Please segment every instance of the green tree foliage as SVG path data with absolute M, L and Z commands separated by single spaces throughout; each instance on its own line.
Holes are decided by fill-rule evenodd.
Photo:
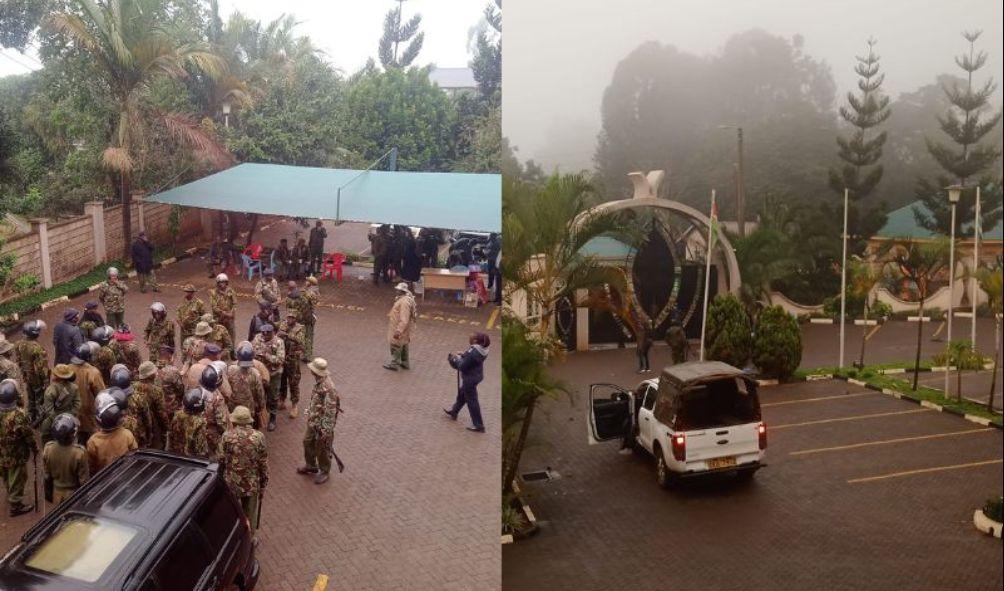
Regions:
M 997 265 L 982 267 L 976 271 L 976 277 L 981 289 L 987 294 L 989 307 L 995 318 L 995 345 L 992 376 L 988 401 L 987 409 L 992 411 L 994 401 L 996 385 L 998 377 L 1001 348 L 1002 323 L 1001 316 L 1004 310 L 1004 275 L 998 256 Z
M 7 47 L 19 50 L 24 50 L 28 44 L 33 32 L 37 29 L 42 19 L 52 9 L 52 2 L 45 0 L 0 0 L 0 47 Z
M 403 22 L 403 4 L 405 0 L 395 0 L 398 4 L 397 8 L 391 9 L 385 17 L 383 32 L 378 48 L 378 58 L 385 69 L 398 68 L 405 68 L 411 65 L 421 50 L 424 39 L 424 32 L 419 31 L 422 18 L 420 14 L 415 14 L 407 22 Z M 400 49 L 401 44 L 406 44 L 403 50 Z
M 348 115 L 344 124 L 344 138 L 342 145 L 368 162 L 376 160 L 394 145 L 399 149 L 398 166 L 403 170 L 448 171 L 453 165 L 456 118 L 456 108 L 447 95 L 429 81 L 427 70 L 415 68 L 407 69 L 392 68 L 385 71 L 364 71 L 351 81 L 345 96 L 345 108 Z
M 706 345 L 705 359 L 718 360 L 740 368 L 744 366 L 752 355 L 752 335 L 750 319 L 742 304 L 733 294 L 717 294 L 710 304 L 707 314 Z
M 492 0 L 485 9 L 484 15 L 491 31 L 479 30 L 475 44 L 475 54 L 470 64 L 474 77 L 478 84 L 479 93 L 482 99 L 498 106 L 501 97 L 502 61 L 501 31 L 502 27 L 502 0 Z
M 950 234 L 951 207 L 945 195 L 944 186 L 957 183 L 965 186 L 976 183 L 985 188 L 980 192 L 983 203 L 983 226 L 989 228 L 999 219 L 1001 202 L 1000 178 L 995 179 L 989 174 L 1001 155 L 1001 151 L 995 137 L 987 137 L 1000 123 L 1002 113 L 999 109 L 994 112 L 989 108 L 989 101 L 997 87 L 992 77 L 980 86 L 974 85 L 973 75 L 984 66 L 988 58 L 986 52 L 974 49 L 981 31 L 966 32 L 962 34 L 969 44 L 969 52 L 956 57 L 956 64 L 967 74 L 964 84 L 945 84 L 943 90 L 951 106 L 938 120 L 940 129 L 955 146 L 927 137 L 926 142 L 929 153 L 947 174 L 939 176 L 935 181 L 922 177 L 917 182 L 917 196 L 930 211 L 931 216 L 915 208 L 914 213 L 918 224 L 934 232 Z M 970 189 L 957 206 L 957 215 L 964 220 L 973 219 L 975 205 L 974 190 Z M 955 229 L 960 236 L 971 236 L 972 225 Z
M 796 319 L 779 306 L 772 306 L 765 309 L 758 315 L 753 346 L 753 362 L 764 376 L 783 380 L 789 378 L 798 367 L 801 361 L 802 351 L 801 333 Z

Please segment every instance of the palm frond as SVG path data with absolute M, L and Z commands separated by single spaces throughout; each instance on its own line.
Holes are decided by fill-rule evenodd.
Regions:
M 128 173 L 132 171 L 134 162 L 126 149 L 118 147 L 107 147 L 102 154 L 102 164 L 106 169 L 120 173 Z
M 216 139 L 215 135 L 203 128 L 198 122 L 183 114 L 175 113 L 167 113 L 160 116 L 168 132 L 179 141 L 190 147 L 200 156 L 219 169 L 224 168 L 233 164 L 233 157 L 223 144 Z

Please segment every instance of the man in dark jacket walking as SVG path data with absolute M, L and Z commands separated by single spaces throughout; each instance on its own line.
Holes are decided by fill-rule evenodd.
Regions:
M 131 251 L 132 263 L 137 272 L 141 292 L 145 294 L 148 283 L 154 292 L 160 292 L 159 288 L 153 268 L 154 264 L 153 259 L 153 253 L 154 247 L 150 242 L 145 231 L 141 231 L 132 245 Z
M 69 364 L 80 346 L 84 341 L 84 337 L 78 326 L 79 318 L 79 312 L 73 308 L 67 308 L 63 314 L 63 320 L 55 326 L 53 333 L 53 340 L 55 355 L 54 360 L 56 364 Z
M 459 413 L 466 403 L 473 424 L 467 430 L 481 433 L 485 432 L 478 399 L 477 386 L 483 379 L 483 363 L 487 357 L 490 340 L 487 334 L 478 332 L 471 335 L 469 342 L 471 346 L 463 353 L 453 353 L 448 356 L 448 363 L 459 372 L 459 386 L 456 401 L 450 410 L 443 410 L 452 420 L 456 420 Z

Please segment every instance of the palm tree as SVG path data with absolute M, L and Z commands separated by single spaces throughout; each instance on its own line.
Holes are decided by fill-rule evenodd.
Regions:
M 895 273 L 912 282 L 916 287 L 919 301 L 918 316 L 923 316 L 924 304 L 930 293 L 930 283 L 948 267 L 949 241 L 946 237 L 923 243 L 908 239 L 893 240 L 884 251 L 889 265 Z M 922 340 L 923 321 L 919 321 L 913 383 L 913 390 L 917 389 L 918 385 Z
M 565 385 L 549 376 L 547 370 L 548 346 L 533 338 L 531 331 L 519 321 L 507 315 L 502 321 L 502 349 L 504 353 L 502 361 L 502 435 L 503 442 L 502 465 L 502 489 L 504 495 L 511 493 L 527 438 L 537 400 L 541 397 L 555 397 L 568 390 Z
M 867 337 L 869 330 L 867 322 L 871 306 L 871 293 L 875 286 L 881 279 L 881 275 L 876 267 L 868 261 L 854 257 L 850 260 L 848 268 L 849 276 L 848 295 L 863 301 L 863 319 L 861 347 L 859 360 L 858 367 L 863 369 Z
M 797 267 L 790 242 L 782 231 L 772 228 L 760 228 L 744 237 L 731 237 L 743 280 L 740 292 L 740 298 L 750 317 L 755 320 L 761 308 L 770 305 L 770 295 L 773 283 L 791 273 Z
M 194 152 L 221 167 L 229 162 L 229 153 L 189 115 L 174 112 L 164 113 L 150 109 L 147 99 L 154 84 L 161 79 L 183 80 L 189 77 L 189 68 L 217 78 L 226 71 L 224 61 L 199 43 L 179 43 L 162 26 L 163 4 L 162 0 L 72 0 L 69 5 L 76 9 L 50 14 L 45 25 L 54 31 L 66 35 L 77 49 L 91 58 L 95 68 L 95 75 L 103 81 L 115 114 L 108 146 L 102 156 L 103 166 L 118 177 L 118 190 L 122 204 L 124 243 L 127 250 L 131 242 L 131 180 L 142 167 L 141 153 L 147 135 L 154 122 L 162 124 L 174 138 L 191 146 Z
M 998 371 L 1001 346 L 1002 314 L 1002 303 L 1004 299 L 1004 276 L 999 261 L 995 267 L 984 267 L 976 270 L 976 277 L 980 287 L 988 295 L 988 306 L 995 319 L 995 344 L 994 361 L 987 409 L 992 412 Z

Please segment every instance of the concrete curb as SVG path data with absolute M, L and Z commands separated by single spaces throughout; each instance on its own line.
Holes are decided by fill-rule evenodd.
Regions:
M 916 398 L 906 392 L 902 392 L 888 388 L 883 388 L 854 379 L 845 376 L 835 375 L 833 379 L 841 380 L 855 385 L 859 385 L 867 389 L 871 390 L 913 403 L 923 407 L 953 415 L 974 423 L 987 427 L 991 427 L 1000 430 L 1004 430 L 1004 426 L 984 417 L 975 416 L 953 408 L 947 407 L 922 399 Z
M 1002 528 L 1004 528 L 1004 524 L 991 519 L 984 514 L 982 509 L 975 509 L 973 519 L 974 525 L 979 531 L 998 539 L 1002 539 Z
M 810 318 L 809 320 L 810 324 L 834 324 L 834 320 L 831 318 Z

